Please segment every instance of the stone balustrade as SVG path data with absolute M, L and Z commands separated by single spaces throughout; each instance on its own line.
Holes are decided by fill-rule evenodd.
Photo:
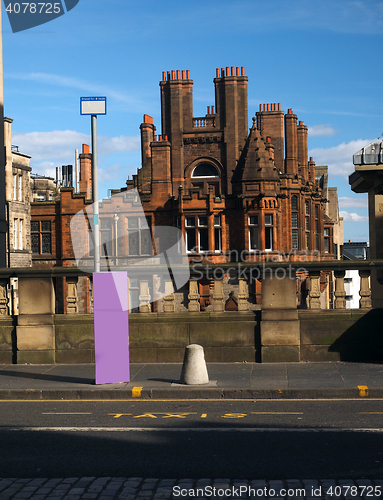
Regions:
M 130 317 L 132 357 L 136 362 L 181 362 L 185 345 L 195 342 L 205 346 L 210 361 L 326 361 L 350 359 L 360 355 L 364 359 L 375 359 L 383 349 L 380 339 L 381 310 L 379 303 L 375 307 L 370 285 L 383 267 L 383 261 L 335 261 L 317 262 L 292 262 L 201 264 L 190 264 L 190 278 L 182 288 L 175 291 L 171 274 L 159 274 L 156 266 L 135 266 L 135 278 L 130 281 L 130 296 L 135 306 Z M 92 275 L 74 267 L 30 269 L 0 269 L 0 363 L 66 363 L 94 361 Z M 347 309 L 347 270 L 358 271 L 360 279 L 360 306 L 358 310 Z M 326 305 L 334 310 L 325 310 Z
M 172 280 L 156 276 L 156 266 L 135 267 L 135 275 L 142 276 L 130 286 L 130 294 L 137 294 L 138 306 L 131 311 L 135 313 L 180 313 L 184 312 L 195 313 L 207 312 L 222 313 L 235 310 L 246 312 L 263 308 L 262 299 L 256 292 L 257 284 L 271 278 L 273 287 L 278 288 L 284 279 L 291 278 L 296 279 L 297 308 L 310 310 L 333 309 L 342 310 L 346 309 L 345 274 L 347 270 L 358 270 L 360 280 L 359 309 L 370 309 L 374 306 L 371 294 L 371 272 L 383 268 L 383 261 L 359 261 L 355 262 L 343 261 L 314 262 L 283 262 L 210 264 L 206 266 L 199 264 L 190 264 L 190 280 L 181 290 L 174 291 Z M 51 281 L 55 295 L 55 313 L 76 314 L 93 314 L 92 274 L 80 271 L 74 267 L 66 268 L 18 269 L 0 270 L 0 316 L 17 316 L 20 305 L 18 289 L 20 281 L 43 278 Z M 160 299 L 156 301 L 156 289 L 163 290 Z

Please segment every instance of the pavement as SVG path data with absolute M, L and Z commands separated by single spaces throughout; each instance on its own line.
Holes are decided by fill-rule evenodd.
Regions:
M 234 499 L 238 498 L 283 499 L 333 499 L 340 500 L 354 498 L 380 498 L 383 487 L 383 480 L 336 480 L 332 479 L 316 480 L 304 480 L 292 479 L 285 480 L 207 479 L 176 479 L 107 477 L 100 478 L 91 477 L 71 478 L 0 479 L 0 500 L 23 500 L 27 499 L 38 500 L 83 500 L 87 499 L 112 500 L 152 500 L 182 498 L 191 498 L 200 499 L 217 498 Z
M 130 364 L 130 382 L 95 385 L 95 366 L 91 364 L 17 365 L 0 365 L 0 400 L 30 399 L 93 400 L 118 399 L 127 400 L 136 398 L 147 399 L 305 399 L 368 398 L 383 398 L 383 364 L 336 362 L 323 363 L 207 363 L 210 383 L 203 385 L 182 385 L 179 380 L 181 373 L 182 363 L 158 363 L 150 364 L 140 363 Z

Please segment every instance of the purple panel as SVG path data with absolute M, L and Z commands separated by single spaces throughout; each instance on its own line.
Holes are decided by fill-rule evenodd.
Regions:
M 130 382 L 129 351 L 128 318 L 128 310 L 123 310 L 123 306 L 127 305 L 127 272 L 93 273 L 94 322 L 95 350 L 96 384 Z

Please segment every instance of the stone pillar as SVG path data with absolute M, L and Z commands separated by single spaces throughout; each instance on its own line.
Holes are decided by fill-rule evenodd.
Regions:
M 149 282 L 147 281 L 140 281 L 140 285 L 139 306 L 139 312 L 142 313 L 150 313 L 151 311 L 151 304 L 150 302 L 151 298 L 149 290 Z
M 213 311 L 216 312 L 224 312 L 224 308 L 225 306 L 224 302 L 223 285 L 223 281 L 221 280 L 214 280 L 213 302 Z
M 8 288 L 8 281 L 4 279 L 0 280 L 0 316 L 8 316 L 9 314 L 9 309 Z
M 66 278 L 67 290 L 67 314 L 73 314 L 78 313 L 78 303 L 77 286 L 78 278 L 77 276 L 75 277 L 68 277 Z
M 371 309 L 372 307 L 371 293 L 370 284 L 370 271 L 359 270 L 360 282 L 360 289 L 359 293 L 360 297 L 359 306 L 361 308 Z
M 247 281 L 244 279 L 239 279 L 238 301 L 238 311 L 240 311 L 245 312 L 249 310 L 249 303 L 248 301 L 249 297 Z
M 163 301 L 164 312 L 167 313 L 174 313 L 175 311 L 175 296 L 172 281 L 165 281 L 165 295 L 163 298 L 164 303 Z
M 16 336 L 17 346 L 17 363 L 31 363 L 42 364 L 46 363 L 50 364 L 55 362 L 55 328 L 54 324 L 55 300 L 53 283 L 51 278 L 36 278 L 20 277 L 18 281 L 19 289 L 19 314 L 17 317 Z
M 273 275 L 268 275 L 263 278 L 262 283 L 262 293 L 261 336 L 261 356 L 262 362 L 295 362 L 300 361 L 300 324 L 298 317 L 295 276 L 291 278 L 278 279 Z
M 320 285 L 320 271 L 309 271 L 310 282 L 309 303 L 309 309 L 321 309 L 321 303 L 320 296 L 321 298 Z
M 198 281 L 196 280 L 191 280 L 193 279 L 189 280 L 189 289 L 188 300 L 189 298 L 188 311 L 191 312 L 199 312 L 200 310 L 200 295 L 198 289 Z
M 335 294 L 334 308 L 337 309 L 345 309 L 346 307 L 346 300 L 345 298 L 346 294 L 344 286 L 344 283 L 345 271 L 336 271 L 334 272 L 335 280 L 335 291 L 334 296 Z

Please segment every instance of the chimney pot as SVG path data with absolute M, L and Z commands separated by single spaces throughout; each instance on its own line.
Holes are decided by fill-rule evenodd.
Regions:
M 182 80 L 185 80 L 185 70 L 182 70 Z
M 166 73 L 164 70 L 162 73 L 162 80 L 165 81 L 166 79 Z
M 282 110 L 281 109 L 281 103 L 278 103 L 278 111 Z
M 186 76 L 189 81 L 190 77 L 190 70 L 187 70 L 186 75 Z
M 236 69 L 236 76 L 240 76 L 240 69 L 238 66 Z
M 177 78 L 178 80 L 181 79 L 181 75 L 180 70 L 177 70 Z
M 89 154 L 89 145 L 85 144 L 83 144 L 82 147 L 82 153 L 85 154 Z
M 208 106 L 207 109 L 207 114 L 210 115 L 211 114 L 210 111 L 210 106 Z
M 215 114 L 215 108 L 216 107 L 212 106 L 212 114 Z
M 230 76 L 230 68 L 228 67 L 226 67 L 226 76 Z
M 235 68 L 233 65 L 231 68 L 231 76 L 235 76 Z
M 174 80 L 175 80 L 175 70 L 172 70 L 171 73 L 171 79 Z
M 221 77 L 224 77 L 225 75 L 225 69 L 223 68 L 221 68 Z
M 216 68 L 216 78 L 219 78 L 220 76 L 220 72 L 219 68 Z
M 270 111 L 270 105 L 268 102 L 267 107 L 267 111 Z
M 241 75 L 244 76 L 245 76 L 245 69 L 243 66 L 241 69 Z

